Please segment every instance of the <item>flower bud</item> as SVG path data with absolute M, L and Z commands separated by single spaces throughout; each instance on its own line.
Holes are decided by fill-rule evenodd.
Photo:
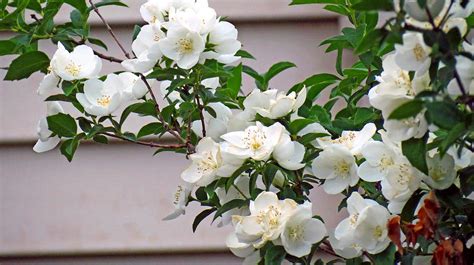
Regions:
M 443 9 L 443 8 L 445 4 L 445 0 L 427 0 L 426 3 L 426 7 L 424 8 L 420 7 L 417 0 L 405 0 L 404 8 L 409 16 L 421 22 L 424 22 L 429 21 L 429 16 L 427 11 L 429 10 L 429 12 L 433 18 L 437 17 Z

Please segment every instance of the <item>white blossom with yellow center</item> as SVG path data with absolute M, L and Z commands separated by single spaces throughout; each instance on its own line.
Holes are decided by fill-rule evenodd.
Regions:
M 77 93 L 76 97 L 79 102 L 84 108 L 86 112 L 92 115 L 100 117 L 109 115 L 116 111 L 120 106 L 122 102 L 121 87 L 122 89 L 124 85 L 118 75 L 114 74 L 109 74 L 104 82 L 98 79 L 91 79 L 84 82 L 84 93 Z
M 143 26 L 140 31 L 136 38 L 132 44 L 132 49 L 133 53 L 137 56 L 137 58 L 129 59 L 123 61 L 121 65 L 129 71 L 133 72 L 146 73 L 152 69 L 158 62 L 162 57 L 162 53 L 159 47 L 158 42 L 166 37 L 166 35 L 161 29 L 161 24 L 152 24 Z
M 331 241 L 331 243 L 335 249 L 346 250 L 341 252 L 350 253 L 346 258 L 351 258 L 354 253 L 359 253 L 363 250 L 373 254 L 380 253 L 388 246 L 390 241 L 387 236 L 387 231 L 386 224 L 389 218 L 389 213 L 386 209 L 373 200 L 369 199 L 364 199 L 358 192 L 353 192 L 347 200 L 347 210 L 350 216 L 341 221 L 335 229 L 334 237 Z M 351 249 L 353 251 L 347 251 Z
M 432 157 L 427 157 L 428 175 L 423 177 L 424 182 L 428 184 L 431 187 L 435 189 L 441 190 L 449 188 L 453 184 L 456 177 L 455 162 L 453 158 L 450 154 L 446 154 L 442 157 L 438 154 L 436 154 Z
M 315 176 L 321 179 L 324 179 L 323 189 L 329 194 L 336 194 L 341 192 L 350 186 L 356 185 L 359 180 L 359 176 L 357 174 L 357 164 L 354 156 L 346 146 L 338 144 L 334 144 L 325 148 L 313 162 L 312 165 L 312 171 Z
M 205 48 L 205 41 L 203 37 L 198 33 L 191 31 L 183 26 L 175 25 L 169 28 L 166 38 L 162 39 L 158 42 L 161 52 L 167 57 L 175 61 L 179 67 L 185 69 L 189 69 L 196 65 L 199 61 L 201 55 Z
M 381 181 L 394 171 L 398 167 L 397 163 L 398 157 L 400 154 L 393 149 L 388 145 L 382 142 L 376 141 L 371 141 L 364 145 L 362 149 L 362 155 L 366 160 L 359 166 L 358 170 L 358 174 L 360 177 L 362 179 L 369 182 L 374 182 Z
M 426 73 L 431 63 L 431 59 L 430 57 L 431 51 L 431 47 L 427 46 L 424 41 L 422 33 L 414 32 L 406 32 L 403 36 L 403 45 L 395 44 L 395 60 L 399 67 L 407 71 L 416 71 L 418 76 L 420 76 Z
M 239 241 L 250 243 L 256 248 L 260 248 L 264 246 L 266 242 L 276 240 L 282 233 L 287 220 L 298 207 L 297 203 L 291 199 L 279 200 L 276 194 L 272 192 L 261 192 L 254 201 L 251 201 L 249 206 L 250 212 L 250 216 L 234 216 L 234 222 L 236 235 Z
M 176 191 L 173 195 L 173 203 L 175 210 L 170 214 L 164 218 L 162 219 L 165 220 L 171 220 L 175 219 L 181 215 L 184 215 L 187 202 L 193 186 L 186 183 L 182 185 L 178 185 Z
M 322 138 L 318 140 L 320 146 L 324 149 L 330 146 L 335 145 L 341 145 L 345 147 L 354 155 L 360 155 L 361 150 L 365 143 L 366 143 L 372 138 L 376 131 L 376 126 L 372 123 L 368 123 L 359 131 L 343 131 L 340 137 L 336 139 Z
M 269 159 L 276 146 L 279 142 L 283 134 L 287 130 L 280 123 L 276 123 L 268 127 L 265 126 L 258 122 L 257 122 L 255 126 L 251 126 L 243 131 L 230 132 L 220 137 L 226 141 L 225 146 L 228 152 L 243 159 L 250 158 L 260 161 Z
M 316 243 L 321 241 L 327 234 L 327 231 L 324 225 L 320 220 L 313 218 L 311 203 L 307 202 L 305 204 L 297 206 L 299 207 L 287 220 L 281 236 L 281 240 L 286 252 L 291 255 L 298 257 L 306 256 L 310 254 L 312 246 Z
M 181 177 L 185 182 L 200 186 L 206 186 L 216 179 L 217 176 L 222 177 L 228 177 L 241 165 L 243 161 L 224 152 L 219 144 L 215 142 L 210 138 L 206 137 L 201 140 L 196 147 L 196 152 L 190 156 L 192 163 L 186 170 L 182 172 Z
M 91 48 L 85 45 L 80 45 L 74 48 L 72 52 L 68 52 L 62 44 L 61 42 L 58 42 L 58 49 L 52 58 L 50 68 L 53 73 L 62 79 L 68 81 L 83 79 L 88 79 L 97 77 L 102 67 L 102 60 L 95 54 Z
M 306 99 L 307 93 L 306 87 L 304 88 L 298 93 L 292 92 L 288 95 L 284 92 L 278 92 L 278 90 L 274 89 L 267 90 L 262 92 L 258 89 L 254 89 L 251 94 L 248 95 L 244 102 L 244 106 L 247 111 L 252 111 L 261 115 L 261 116 L 273 119 L 277 119 L 285 116 L 293 112 L 298 110 L 304 103 Z

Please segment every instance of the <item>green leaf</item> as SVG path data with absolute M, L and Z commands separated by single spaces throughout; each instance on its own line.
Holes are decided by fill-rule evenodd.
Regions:
M 309 4 L 345 4 L 345 1 L 343 0 L 293 0 L 290 5 L 294 5 Z
M 421 198 L 423 197 L 424 193 L 419 190 L 413 194 L 405 204 L 400 215 L 402 221 L 410 223 L 415 219 L 415 211 L 418 205 Z
M 383 252 L 373 256 L 374 263 L 378 265 L 391 265 L 395 264 L 395 254 L 397 250 L 395 246 L 396 245 L 390 244 L 388 248 L 383 251 Z
M 92 38 L 89 37 L 88 40 L 90 43 L 103 48 L 106 50 L 108 50 L 108 48 L 106 44 L 101 40 L 100 39 Z
M 193 232 L 195 232 L 198 226 L 203 219 L 204 221 L 204 219 L 215 211 L 217 210 L 214 208 L 209 208 L 211 209 L 207 209 L 198 214 L 195 218 L 192 225 Z
M 137 135 L 137 138 L 141 138 L 148 135 L 155 135 L 164 132 L 164 128 L 162 124 L 158 122 L 153 122 L 155 123 L 150 123 L 146 125 L 141 128 Z
M 235 99 L 238 95 L 239 92 L 241 88 L 242 80 L 242 68 L 243 70 L 242 64 L 237 65 L 232 71 L 232 77 L 229 78 L 227 82 L 227 88 L 229 89 L 230 95 L 231 97 Z
M 361 0 L 361 1 L 353 5 L 352 8 L 356 10 L 366 11 L 371 10 L 392 11 L 393 9 L 393 5 L 391 1 L 389 0 L 375 0 L 377 1 L 371 0 Z
M 286 70 L 297 66 L 293 63 L 289 62 L 280 62 L 271 66 L 269 70 L 263 75 L 264 83 L 263 83 L 265 88 L 267 88 L 270 80 L 280 73 Z
M 245 200 L 239 199 L 235 199 L 226 203 L 219 208 L 216 212 L 213 219 L 214 220 L 221 216 L 222 216 L 222 214 L 235 208 L 240 208 L 247 205 L 247 201 Z
M 252 68 L 248 66 L 243 66 L 243 67 L 242 71 L 253 78 L 255 81 L 256 85 L 259 89 L 263 89 L 264 77 L 262 76 L 256 71 Z
M 393 119 L 400 120 L 409 118 L 414 117 L 423 110 L 423 102 L 419 100 L 414 100 L 406 102 L 397 108 L 390 114 L 389 119 Z
M 461 117 L 462 119 L 462 114 L 457 108 L 455 103 L 449 103 L 444 101 L 442 102 L 430 102 L 425 104 L 431 121 L 436 125 L 442 128 L 446 129 L 450 129 L 454 127 L 457 123 L 462 122 Z
M 85 13 L 88 7 L 87 6 L 85 0 L 64 0 L 64 2 L 72 6 L 82 13 Z
M 426 134 L 425 137 L 417 139 L 418 138 L 413 138 L 402 142 L 402 149 L 403 155 L 405 155 L 412 165 L 428 176 L 428 169 L 426 161 L 426 157 L 427 147 L 426 145 L 428 136 Z
M 16 52 L 16 43 L 10 40 L 0 40 L 0 56 L 12 54 L 15 54 Z
M 62 154 L 66 157 L 69 162 L 71 162 L 78 147 L 81 139 L 83 138 L 84 134 L 80 134 L 78 135 L 72 139 L 69 139 L 65 141 L 61 144 L 60 150 Z
M 105 0 L 95 3 L 95 6 L 98 8 L 106 6 L 114 5 L 115 6 L 128 7 L 128 5 L 120 1 L 116 0 Z M 90 6 L 87 10 L 87 12 L 91 12 L 93 10 Z M 73 1 L 75 0 L 71 0 Z
M 277 166 L 273 164 L 268 164 L 265 168 L 263 176 L 263 181 L 268 191 L 273 181 L 273 180 L 276 174 L 280 168 Z
M 239 50 L 235 55 L 235 56 L 239 56 L 243 58 L 255 60 L 256 59 L 253 55 L 248 52 L 244 50 Z
M 76 122 L 73 117 L 67 114 L 62 113 L 58 113 L 58 114 L 52 116 L 48 116 L 47 119 L 48 126 L 49 130 L 61 137 L 73 137 L 76 135 L 77 131 L 77 126 Z
M 286 255 L 286 253 L 283 247 L 284 246 L 271 246 L 266 252 L 264 258 L 264 265 L 276 265 L 281 264 L 284 259 Z
M 5 80 L 19 80 L 30 77 L 34 72 L 41 71 L 46 71 L 49 66 L 50 62 L 48 56 L 42 52 L 38 51 L 33 51 L 21 55 L 18 57 L 10 64 L 9 69 L 5 77 Z

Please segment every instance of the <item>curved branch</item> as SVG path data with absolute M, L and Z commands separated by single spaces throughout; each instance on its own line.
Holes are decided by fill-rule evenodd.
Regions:
M 167 148 L 174 149 L 185 148 L 188 146 L 185 144 L 162 144 L 151 142 L 138 141 L 134 140 L 121 136 L 106 132 L 103 133 L 103 135 L 129 142 L 134 143 L 140 145 L 146 146 L 154 148 Z

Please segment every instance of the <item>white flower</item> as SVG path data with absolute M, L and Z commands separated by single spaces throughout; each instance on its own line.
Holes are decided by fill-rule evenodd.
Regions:
M 122 83 L 123 86 L 119 89 L 121 92 L 124 100 L 129 100 L 140 99 L 144 97 L 148 92 L 148 89 L 146 85 L 141 79 L 140 77 L 132 73 L 128 72 L 123 72 L 118 75 L 119 78 Z M 149 85 L 153 84 L 153 80 L 149 80 Z
M 405 204 L 414 192 L 419 188 L 421 180 L 422 174 L 418 170 L 411 166 L 410 162 L 403 156 L 398 157 L 402 160 L 397 163 L 397 167 L 388 174 L 381 182 L 382 189 L 382 193 L 389 202 L 388 208 L 390 212 L 395 214 L 399 214 Z
M 171 9 L 169 13 L 169 19 L 171 23 L 171 28 L 175 22 L 176 23 L 186 28 L 190 31 L 198 33 L 202 35 L 209 33 L 214 28 L 217 23 L 217 15 L 214 9 L 207 6 L 195 6 L 195 8 L 177 9 Z
M 198 186 L 205 186 L 214 181 L 217 176 L 224 177 L 228 177 L 241 165 L 243 161 L 232 156 L 221 150 L 221 146 L 208 137 L 201 139 L 196 148 L 196 153 L 189 156 L 193 163 L 181 174 L 181 178 L 186 182 L 194 184 Z
M 313 162 L 312 167 L 313 174 L 320 179 L 326 179 L 323 185 L 323 189 L 329 194 L 336 194 L 341 192 L 350 186 L 356 185 L 359 179 L 357 172 L 357 166 L 355 158 L 351 152 L 344 146 L 335 144 L 325 148 Z
M 250 256 L 251 255 L 255 252 L 255 248 L 250 244 L 242 242 L 240 242 L 235 232 L 231 232 L 226 239 L 226 245 L 234 255 L 241 258 L 245 258 Z
M 113 74 L 109 74 L 104 82 L 98 79 L 91 79 L 84 82 L 84 93 L 77 93 L 76 97 L 79 102 L 84 108 L 86 112 L 92 115 L 99 116 L 106 116 L 111 114 L 119 108 L 121 104 L 122 98 L 120 88 L 122 88 L 123 84 L 118 75 Z
M 279 165 L 286 169 L 291 170 L 297 170 L 303 168 L 306 164 L 302 163 L 305 153 L 305 147 L 300 143 L 296 141 L 292 141 L 289 135 L 285 133 L 283 133 L 279 143 L 278 143 L 273 152 L 273 158 L 277 161 Z
M 181 215 L 184 215 L 187 202 L 192 189 L 191 185 L 187 184 L 183 185 L 178 186 L 176 191 L 174 194 L 174 199 L 173 203 L 175 207 L 175 211 L 169 215 L 164 218 L 163 220 L 171 220 L 175 219 Z
M 244 200 L 250 197 L 249 186 L 249 178 L 244 176 L 239 176 L 234 180 L 234 185 L 230 187 L 228 191 L 226 192 L 224 187 L 218 187 L 216 190 L 216 195 L 218 196 L 220 205 L 223 205 L 235 199 L 239 199 Z M 232 220 L 232 216 L 235 215 L 245 216 L 250 214 L 248 207 L 243 207 L 239 208 L 235 208 L 222 214 L 221 219 L 220 226 L 229 224 Z
M 58 42 L 58 49 L 54 55 L 51 61 L 51 68 L 54 73 L 63 79 L 69 81 L 88 78 L 94 78 L 98 76 L 101 70 L 102 66 L 102 62 L 100 58 L 94 54 L 93 50 L 89 47 L 85 45 L 81 45 L 74 48 L 74 50 L 70 53 L 65 49 L 61 42 Z
M 387 248 L 390 243 L 390 239 L 388 237 L 388 232 L 387 223 L 390 217 L 390 215 L 386 208 L 382 206 L 377 204 L 366 208 L 361 211 L 358 218 L 354 235 L 356 240 L 361 246 L 364 249 L 371 254 L 377 254 L 381 252 Z
M 441 158 L 439 154 L 437 154 L 432 157 L 429 156 L 427 157 L 428 173 L 429 176 L 424 176 L 423 180 L 431 187 L 435 189 L 441 190 L 449 188 L 453 184 L 456 177 L 455 164 L 453 157 L 452 158 L 450 154 L 446 154 Z
M 288 114 L 299 109 L 303 105 L 306 98 L 306 88 L 304 88 L 297 94 L 294 92 L 292 92 L 288 95 L 285 94 L 285 92 L 278 92 L 278 90 L 274 89 L 267 90 L 262 92 L 258 89 L 254 89 L 254 90 L 244 101 L 244 105 L 245 109 L 252 110 L 264 117 L 275 119 L 286 116 Z
M 124 60 L 121 65 L 129 71 L 134 72 L 145 73 L 150 71 L 157 63 L 162 56 L 162 53 L 158 44 L 158 42 L 166 37 L 165 33 L 161 30 L 160 25 L 156 24 L 146 25 L 141 28 L 141 30 L 132 44 L 132 49 L 137 58 Z
M 376 78 L 379 84 L 371 89 L 368 93 L 370 104 L 381 111 L 385 118 L 388 118 L 392 111 L 402 104 L 406 102 L 405 100 L 413 99 L 419 92 L 429 89 L 430 85 L 429 75 L 416 75 L 412 81 L 408 71 L 401 69 L 395 62 L 395 54 L 390 54 L 383 59 L 383 70 L 382 75 Z
M 258 121 L 255 126 L 251 126 L 243 131 L 230 132 L 220 137 L 226 141 L 226 151 L 243 159 L 250 158 L 259 161 L 264 161 L 268 159 L 279 142 L 281 137 L 285 130 L 285 128 L 279 123 L 274 124 L 269 127 L 266 127 L 260 123 Z
M 380 181 L 387 177 L 387 175 L 391 174 L 391 170 L 396 170 L 398 167 L 396 163 L 397 162 L 397 158 L 400 154 L 398 153 L 383 142 L 376 141 L 372 141 L 365 144 L 361 152 L 366 161 L 361 164 L 358 169 L 358 174 L 360 177 L 362 179 L 369 182 L 375 182 Z
M 312 218 L 312 207 L 311 203 L 305 203 L 305 204 L 298 206 L 298 208 L 288 219 L 285 224 L 285 226 L 281 235 L 281 240 L 286 252 L 291 255 L 298 257 L 308 256 L 311 252 L 312 245 L 322 240 L 327 234 L 326 228 L 320 220 Z
M 429 21 L 429 17 L 428 13 L 425 9 L 427 8 L 429 10 L 432 17 L 436 17 L 441 13 L 443 9 L 445 4 L 445 0 L 430 0 L 426 1 L 426 6 L 426 8 L 424 8 L 421 8 L 417 1 L 418 0 L 405 0 L 404 8 L 407 13 L 413 18 L 419 21 Z
M 403 35 L 403 45 L 395 44 L 395 60 L 398 65 L 403 69 L 409 71 L 417 71 L 421 75 L 427 72 L 431 62 L 430 53 L 431 55 L 431 47 L 426 45 L 423 39 L 423 34 L 416 32 L 408 32 Z
M 37 134 L 39 138 L 33 149 L 35 152 L 40 153 L 52 150 L 60 143 L 60 137 L 56 136 L 51 137 L 52 133 L 49 129 L 47 119 L 46 117 L 41 119 L 38 123 L 37 130 Z M 61 105 L 57 102 L 47 102 L 47 116 L 55 115 L 59 113 L 63 113 L 64 111 Z
M 360 250 L 364 250 L 372 254 L 376 254 L 381 252 L 389 245 L 390 241 L 388 237 L 387 224 L 390 215 L 386 209 L 372 200 L 363 198 L 357 192 L 353 192 L 347 201 L 347 209 L 350 215 L 350 216 L 339 223 L 335 231 L 335 238 L 338 242 L 336 247 L 339 249 L 353 249 L 352 254 L 356 253 L 360 253 Z
M 345 253 L 344 256 L 349 258 L 357 256 L 361 254 L 361 245 L 357 241 L 355 237 L 355 231 L 357 227 L 358 219 L 361 212 L 365 209 L 371 206 L 378 205 L 375 201 L 368 199 L 364 199 L 358 192 L 353 192 L 347 200 L 347 210 L 350 216 L 339 223 L 335 229 L 334 234 L 334 245 L 332 241 L 331 244 L 335 249 L 341 250 L 341 252 Z
M 59 90 L 58 86 L 60 82 L 60 78 L 53 72 L 51 72 L 46 75 L 45 75 L 43 79 L 40 83 L 39 87 L 37 91 L 38 95 L 46 97 L 48 97 L 54 94 L 54 91 L 58 91 L 59 93 L 60 89 Z
M 201 35 L 195 32 L 190 31 L 182 26 L 173 26 L 168 30 L 166 38 L 159 41 L 159 46 L 163 54 L 167 57 L 175 61 L 180 68 L 186 69 L 190 69 L 198 63 L 200 56 L 204 50 L 205 46 L 205 41 Z
M 171 8 L 177 9 L 181 9 L 188 8 L 193 6 L 195 1 L 193 0 L 148 0 L 147 3 L 143 4 L 140 9 L 141 16 L 146 22 L 150 23 L 165 22 L 165 18 L 168 14 Z
M 271 192 L 261 192 L 255 200 L 250 202 L 250 216 L 234 216 L 234 220 L 236 228 L 236 234 L 238 239 L 242 242 L 251 243 L 256 248 L 260 248 L 265 245 L 266 242 L 278 239 L 283 230 L 288 219 L 297 208 L 297 203 L 291 199 L 279 200 L 276 194 Z
M 390 137 L 397 141 L 403 141 L 414 137 L 418 138 L 423 136 L 428 129 L 428 124 L 424 116 L 424 111 L 420 112 L 417 116 L 401 120 L 392 120 L 388 118 L 393 111 L 405 103 L 414 99 L 414 96 L 420 92 L 430 88 L 430 80 L 428 74 L 420 75 L 416 74 L 412 81 L 409 75 L 409 72 L 402 69 L 395 63 L 393 54 L 386 57 L 383 61 L 383 66 L 384 70 L 379 78 L 377 78 L 380 84 L 372 88 L 369 92 L 369 101 L 372 106 L 382 111 L 382 114 L 385 119 L 384 126 Z
M 345 147 L 349 150 L 352 155 L 359 155 L 364 144 L 368 142 L 372 138 L 376 131 L 376 126 L 372 123 L 368 123 L 359 131 L 343 131 L 340 137 L 336 139 L 332 140 L 328 137 L 318 138 L 317 140 L 320 146 L 324 149 L 330 147 L 334 145 L 341 145 Z
M 415 116 L 405 119 L 399 120 L 393 119 L 389 119 L 384 121 L 384 127 L 386 130 L 389 137 L 396 141 L 402 142 L 411 138 L 419 138 L 423 137 L 428 130 L 428 123 L 424 115 L 426 111 L 422 111 Z
M 213 117 L 207 110 L 203 110 L 204 122 L 206 130 L 206 136 L 212 137 L 211 138 L 216 141 L 219 141 L 221 136 L 227 132 L 227 125 L 229 122 L 232 115 L 232 111 L 226 106 L 222 103 L 218 102 L 213 102 L 206 105 L 215 111 L 216 117 Z M 203 137 L 202 132 L 202 125 L 201 120 L 197 120 L 192 123 L 192 129 L 198 136 Z
M 241 43 L 237 40 L 238 36 L 238 32 L 234 25 L 226 21 L 220 21 L 209 34 L 208 39 L 212 47 L 212 51 L 208 51 L 203 53 L 200 59 L 215 59 L 219 62 L 226 64 L 230 64 L 240 59 L 240 57 L 234 55 L 241 49 Z

